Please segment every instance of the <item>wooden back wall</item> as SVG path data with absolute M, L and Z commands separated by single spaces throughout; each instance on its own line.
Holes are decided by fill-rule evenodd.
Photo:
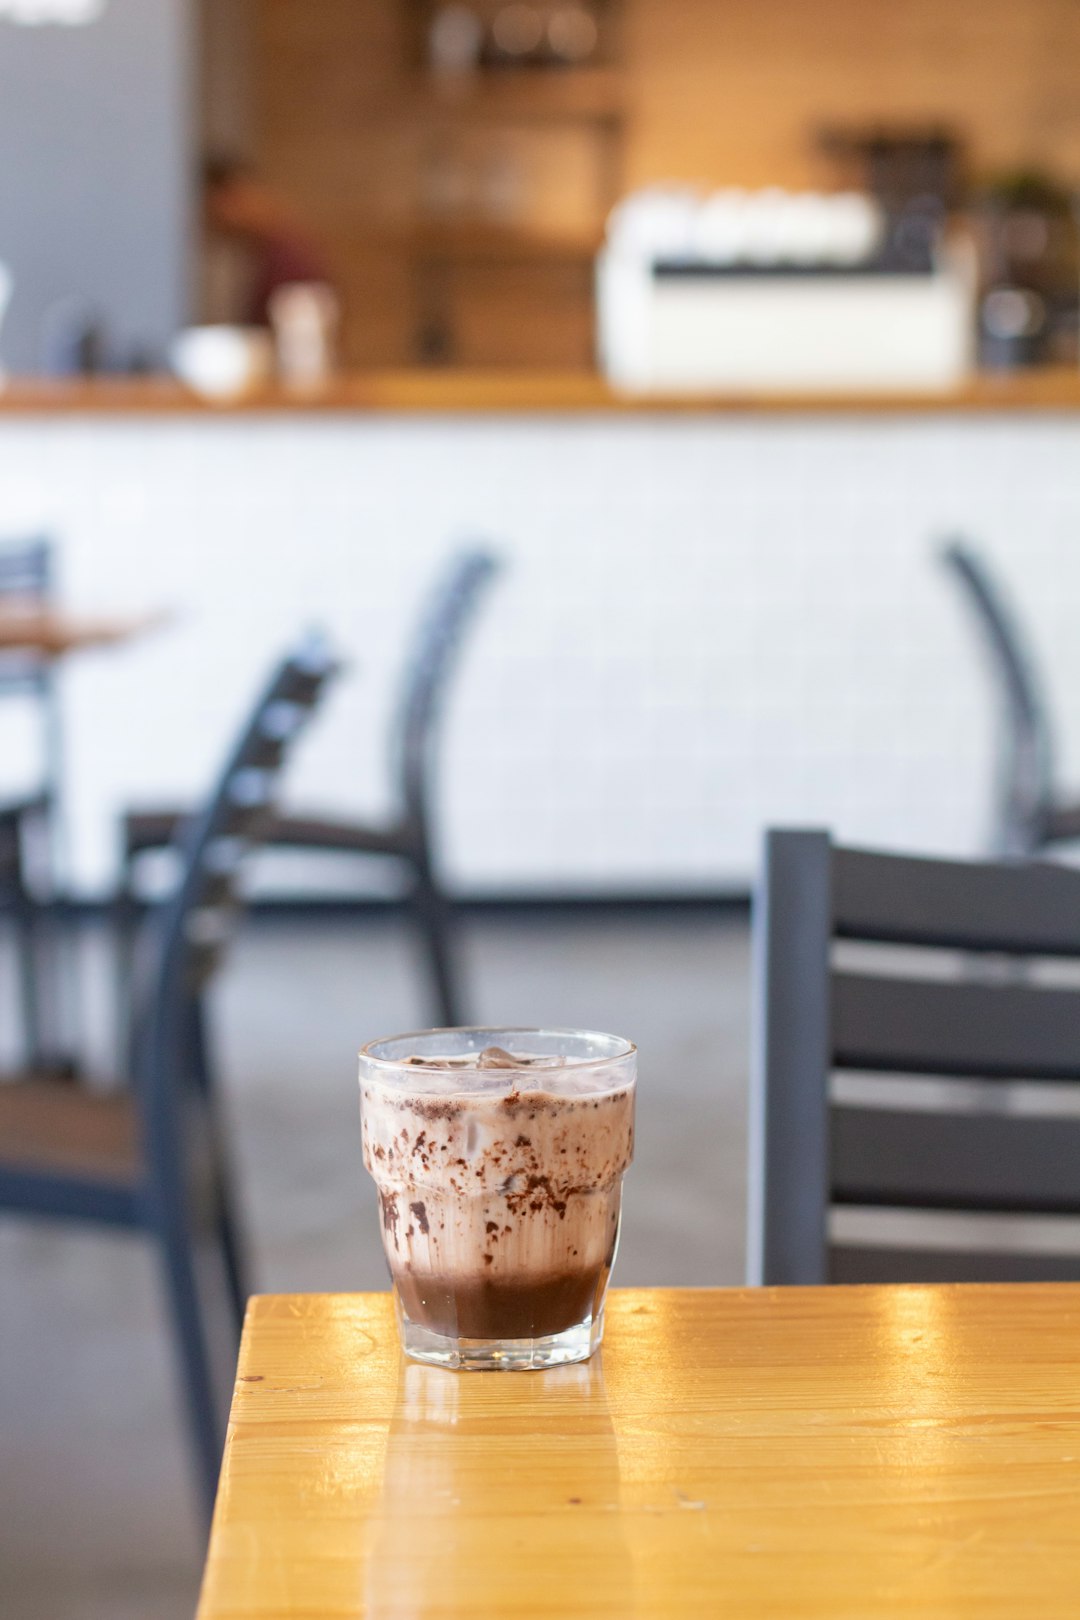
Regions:
M 822 125 L 941 122 L 956 126 L 966 138 L 973 173 L 1034 164 L 1080 182 L 1080 0 L 623 0 L 621 80 L 627 108 L 620 151 L 623 187 L 673 179 L 720 185 L 829 186 L 837 174 L 814 140 Z M 354 365 L 399 365 L 415 361 L 423 291 L 410 239 L 438 132 L 414 114 L 419 85 L 408 58 L 410 0 L 207 0 L 206 53 L 239 55 L 237 17 L 243 16 L 250 59 L 246 73 L 203 72 L 213 99 L 208 128 L 249 128 L 248 144 L 267 174 L 302 210 L 325 241 L 347 302 L 346 357 Z M 454 304 L 458 364 L 586 366 L 591 362 L 591 270 L 586 260 L 534 262 L 524 255 L 516 261 L 454 266 L 443 273 L 438 295 Z M 530 224 L 545 233 L 582 232 L 592 160 L 587 132 L 553 129 L 535 133 Z M 221 112 L 230 95 L 244 99 L 243 118 Z M 483 134 L 512 151 L 521 134 Z

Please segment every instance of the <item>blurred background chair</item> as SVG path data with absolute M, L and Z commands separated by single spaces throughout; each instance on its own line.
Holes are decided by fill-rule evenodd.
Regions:
M 60 1055 L 61 985 L 60 945 L 54 916 L 49 909 L 56 896 L 63 767 L 63 744 L 61 710 L 54 660 L 29 649 L 0 649 L 0 700 L 22 700 L 30 705 L 37 735 L 38 773 L 36 782 L 16 799 L 0 800 L 0 839 L 4 845 L 0 866 L 0 888 L 16 931 L 24 1061 L 36 1070 L 70 1071 L 70 1056 Z M 0 611 L 46 610 L 55 604 L 55 554 L 52 542 L 43 536 L 0 544 Z
M 1080 1279 L 1080 1255 L 1031 1248 L 999 1252 L 983 1247 L 911 1247 L 830 1239 L 830 1212 L 845 1208 L 1051 1216 L 1080 1216 L 1080 1118 L 1049 1114 L 960 1111 L 947 1077 L 1022 1083 L 1032 1101 L 1031 1082 L 1051 1082 L 1076 1099 L 1080 1080 L 1080 990 L 958 977 L 919 976 L 889 960 L 884 973 L 841 971 L 830 964 L 834 941 L 853 941 L 1017 958 L 1080 958 L 1080 872 L 1052 865 L 961 863 L 836 848 L 825 831 L 770 831 L 755 918 L 755 1050 L 752 1058 L 749 1276 L 757 1284 L 873 1281 Z M 830 1096 L 830 1076 L 845 1071 L 876 1076 L 861 1091 L 892 1075 L 890 1104 L 839 1102 Z M 946 1077 L 931 1098 L 915 1076 Z
M 415 634 L 406 663 L 391 731 L 390 768 L 398 802 L 389 822 L 379 825 L 309 816 L 277 816 L 268 830 L 265 843 L 277 849 L 388 858 L 400 864 L 408 874 L 407 903 L 415 920 L 430 979 L 433 1023 L 451 1027 L 467 1022 L 460 991 L 460 973 L 452 939 L 452 906 L 438 878 L 434 824 L 434 773 L 442 712 L 454 664 L 467 626 L 498 565 L 494 556 L 483 548 L 471 548 L 454 557 L 435 586 Z M 184 814 L 177 808 L 133 812 L 125 818 L 122 910 L 130 919 L 139 903 L 138 867 L 142 856 L 171 842 Z
M 23 1065 L 36 1070 L 57 1069 L 56 1057 L 49 1053 L 40 995 L 40 966 L 43 953 L 41 907 L 29 890 L 26 874 L 26 845 L 38 832 L 47 808 L 42 795 L 32 795 L 24 799 L 9 800 L 0 804 L 0 904 L 13 924 L 21 1026 L 20 1057 Z
M 207 1031 L 206 994 L 239 904 L 238 879 L 244 856 L 260 843 L 268 826 L 276 783 L 288 749 L 311 715 L 336 665 L 320 642 L 312 639 L 281 663 L 264 689 L 204 809 L 185 822 L 178 851 L 182 872 L 178 888 L 149 915 L 136 957 L 135 1015 L 130 1035 L 129 1085 L 107 1094 L 59 1084 L 51 1077 L 28 1076 L 0 1086 L 0 1210 L 141 1230 L 156 1245 L 163 1267 L 206 1516 L 212 1507 L 246 1290 Z M 227 1303 L 228 1325 L 217 1368 L 211 1298 L 217 1292 Z M 210 1254 L 197 1252 L 208 1238 Z
M 989 657 L 998 699 L 997 761 L 993 816 L 992 853 L 1001 856 L 1028 856 L 1060 842 L 1080 839 L 1080 802 L 1064 803 L 1056 788 L 1052 722 L 1041 679 L 1007 594 L 979 551 L 957 538 L 942 547 L 941 559 L 961 588 Z

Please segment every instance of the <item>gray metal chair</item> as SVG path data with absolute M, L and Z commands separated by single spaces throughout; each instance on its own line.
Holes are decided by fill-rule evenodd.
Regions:
M 0 698 L 27 700 L 34 708 L 40 740 L 41 778 L 30 792 L 0 804 L 0 890 L 16 931 L 24 1060 L 38 1071 L 71 1072 L 71 1058 L 61 1055 L 62 947 L 50 904 L 56 897 L 56 870 L 60 829 L 63 752 L 61 706 L 54 661 L 34 652 L 6 648 L 0 652 Z M 39 609 L 52 605 L 55 586 L 54 546 L 48 538 L 37 536 L 0 545 L 0 599 Z
M 0 1211 L 141 1231 L 154 1243 L 162 1264 L 207 1523 L 212 1509 L 246 1293 L 239 1240 L 207 1039 L 205 993 L 219 962 L 240 902 L 239 875 L 246 855 L 263 841 L 284 756 L 309 717 L 337 666 L 320 641 L 310 639 L 279 665 L 262 693 L 204 809 L 185 824 L 180 852 L 181 880 L 175 892 L 149 915 L 136 959 L 135 1011 L 125 1089 L 102 1094 L 34 1075 L 0 1085 Z M 225 1304 L 232 1319 L 223 1338 L 215 1334 L 211 1298 Z M 214 1356 L 223 1341 L 228 1352 Z
M 751 1111 L 750 1280 L 770 1284 L 877 1281 L 1080 1279 L 1080 1254 L 902 1247 L 830 1239 L 830 1210 L 845 1208 L 1080 1216 L 1080 1118 L 928 1108 L 922 1087 L 910 1107 L 839 1103 L 830 1097 L 831 1075 L 967 1077 L 993 1082 L 1080 1085 L 1080 990 L 1019 982 L 1005 975 L 926 977 L 898 973 L 895 958 L 883 973 L 840 971 L 830 961 L 835 940 L 925 948 L 1018 959 L 1069 958 L 1080 962 L 1080 872 L 1049 864 L 985 864 L 913 858 L 834 847 L 825 831 L 770 831 L 755 915 L 755 1030 Z
M 43 909 L 29 890 L 26 875 L 26 844 L 40 831 L 47 812 L 46 802 L 42 796 L 34 795 L 22 800 L 11 800 L 0 804 L 0 904 L 13 923 L 18 973 L 23 1062 L 29 1067 L 40 1069 L 57 1067 L 46 1034 L 47 1019 L 43 1017 L 40 973 L 43 961 Z
M 487 550 L 475 547 L 455 556 L 438 582 L 419 624 L 409 658 L 391 733 L 391 777 L 397 792 L 397 807 L 388 824 L 376 825 L 311 816 L 278 816 L 268 830 L 265 844 L 279 849 L 388 858 L 401 867 L 409 878 L 406 896 L 426 958 L 432 990 L 433 1022 L 446 1027 L 466 1023 L 452 942 L 452 907 L 438 879 L 433 832 L 433 778 L 441 707 L 464 632 L 499 564 Z M 137 869 L 142 856 L 169 843 L 183 815 L 176 809 L 131 812 L 124 820 L 124 877 L 120 914 L 132 912 L 138 893 Z
M 1080 802 L 1065 802 L 1057 791 L 1051 714 L 1037 667 L 1005 592 L 980 552 L 958 538 L 942 547 L 941 559 L 961 588 L 989 657 L 998 696 L 998 745 L 991 852 L 1003 857 L 1033 855 L 1056 843 L 1080 840 Z

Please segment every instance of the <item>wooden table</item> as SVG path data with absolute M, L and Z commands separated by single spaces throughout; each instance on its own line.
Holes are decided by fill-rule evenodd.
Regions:
M 112 617 L 75 616 L 52 609 L 22 608 L 5 604 L 0 607 L 0 652 L 27 652 L 50 658 L 120 643 L 166 622 L 167 616 L 161 613 Z
M 907 1617 L 1049 1620 L 1080 1615 L 1080 1285 L 615 1292 L 609 1302 L 607 1344 L 594 1362 L 541 1374 L 457 1374 L 406 1363 L 398 1356 L 388 1295 L 258 1297 L 249 1310 L 199 1619 L 310 1617 L 630 1617 L 855 1620 Z

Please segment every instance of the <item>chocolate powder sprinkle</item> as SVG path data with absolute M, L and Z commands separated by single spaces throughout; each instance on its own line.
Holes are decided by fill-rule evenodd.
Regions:
M 410 1097 L 405 1105 L 410 1111 L 423 1120 L 430 1122 L 441 1120 L 451 1122 L 459 1118 L 463 1111 L 461 1103 L 451 1098 L 425 1097 Z
M 383 1226 L 397 1244 L 397 1229 L 399 1217 L 397 1207 L 396 1194 L 383 1192 L 380 1196 Z

